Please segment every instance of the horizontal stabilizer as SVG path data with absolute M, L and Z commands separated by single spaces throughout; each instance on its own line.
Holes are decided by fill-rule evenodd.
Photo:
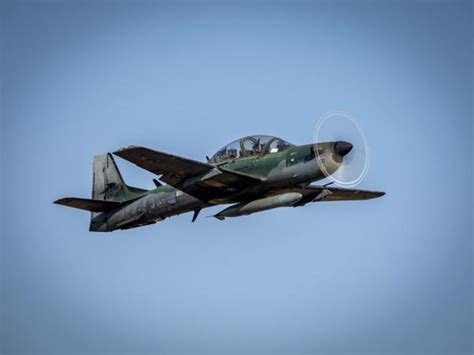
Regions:
M 53 202 L 56 204 L 67 206 L 93 212 L 104 212 L 112 210 L 120 206 L 122 203 L 110 201 L 89 199 L 79 198 L 63 198 Z

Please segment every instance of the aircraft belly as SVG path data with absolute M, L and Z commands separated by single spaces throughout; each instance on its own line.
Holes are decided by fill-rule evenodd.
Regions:
M 208 204 L 202 201 L 187 194 L 180 195 L 176 199 L 176 203 L 171 206 L 168 206 L 168 216 L 171 216 L 203 208 L 208 206 Z
M 108 216 L 107 221 L 107 230 L 122 229 L 126 229 L 140 226 L 156 222 L 172 216 L 202 208 L 208 205 L 189 195 L 179 192 L 177 197 L 176 190 L 164 193 L 151 194 L 138 200 Z

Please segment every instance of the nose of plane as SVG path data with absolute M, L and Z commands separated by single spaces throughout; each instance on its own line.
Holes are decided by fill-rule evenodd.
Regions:
M 342 157 L 346 155 L 352 150 L 353 146 L 351 143 L 343 141 L 337 141 L 335 145 L 335 151 Z

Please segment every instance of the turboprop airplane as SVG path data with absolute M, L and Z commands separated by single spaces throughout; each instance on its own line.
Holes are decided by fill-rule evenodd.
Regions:
M 384 192 L 332 187 L 327 185 L 310 185 L 311 183 L 325 178 L 337 171 L 353 148 L 351 142 L 339 141 L 301 145 L 295 145 L 274 136 L 257 135 L 242 138 L 228 144 L 218 151 L 205 162 L 198 161 L 139 146 L 128 146 L 112 153 L 156 175 L 166 186 L 154 178 L 156 188 L 148 190 L 128 186 L 124 181 L 118 169 L 111 153 L 95 156 L 93 164 L 93 178 L 92 199 L 76 198 L 62 198 L 53 203 L 92 212 L 89 231 L 104 232 L 138 227 L 155 223 L 169 217 L 193 211 L 192 223 L 196 220 L 199 213 L 203 208 L 221 204 L 233 204 L 213 216 L 220 220 L 230 217 L 241 216 L 280 207 L 300 207 L 312 202 L 373 199 L 384 195 Z

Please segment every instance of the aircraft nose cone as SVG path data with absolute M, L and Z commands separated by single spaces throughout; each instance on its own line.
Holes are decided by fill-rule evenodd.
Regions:
M 352 150 L 353 146 L 351 143 L 343 141 L 337 141 L 335 145 L 335 151 L 342 157 L 346 155 Z

